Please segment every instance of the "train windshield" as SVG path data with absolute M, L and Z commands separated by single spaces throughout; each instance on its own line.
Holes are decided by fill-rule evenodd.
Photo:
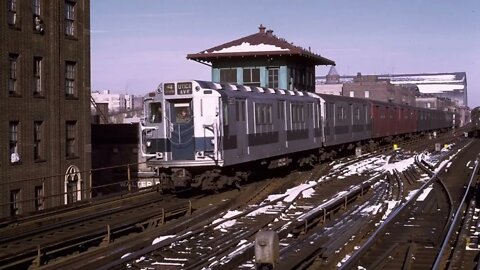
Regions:
M 175 103 L 174 106 L 174 122 L 178 124 L 186 123 L 190 122 L 191 118 L 191 112 L 190 103 Z
M 151 103 L 150 104 L 150 116 L 149 118 L 151 123 L 161 123 L 162 121 L 163 116 L 162 111 L 162 103 L 160 102 L 153 102 Z

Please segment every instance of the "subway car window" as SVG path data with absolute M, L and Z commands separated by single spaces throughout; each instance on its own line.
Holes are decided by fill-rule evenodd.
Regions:
M 175 115 L 175 122 L 180 124 L 181 123 L 186 123 L 190 121 L 191 119 L 191 115 L 190 104 L 188 103 L 178 103 L 174 105 Z
M 159 103 L 150 103 L 150 121 L 153 123 L 161 123 L 162 121 L 163 116 L 162 113 L 162 103 L 158 102 Z

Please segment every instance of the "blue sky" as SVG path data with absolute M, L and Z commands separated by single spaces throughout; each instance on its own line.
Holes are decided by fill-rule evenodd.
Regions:
M 205 0 L 178 0 L 174 1 L 152 0 L 93 0 L 91 6 L 92 90 L 108 89 L 119 93 L 142 94 L 154 90 L 161 81 L 181 79 L 195 79 L 210 80 L 210 67 L 186 59 L 187 53 L 194 53 L 257 32 L 260 24 L 272 29 L 277 36 L 306 48 L 311 47 L 312 51 L 335 61 L 337 70 L 341 75 L 391 73 L 421 73 L 466 71 L 467 75 L 470 107 L 480 106 L 480 0 L 453 1 L 439 0 L 422 1 L 418 0 L 400 1 L 379 0 L 345 1 L 308 1 L 264 0 L 255 1 Z M 329 67 L 319 66 L 316 75 L 326 75 Z

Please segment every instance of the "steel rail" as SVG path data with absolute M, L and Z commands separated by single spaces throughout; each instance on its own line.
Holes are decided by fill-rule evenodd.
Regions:
M 366 241 L 361 248 L 356 251 L 339 269 L 344 270 L 353 268 L 355 263 L 357 263 L 360 259 L 374 243 L 376 239 L 390 224 L 400 213 L 414 202 L 418 197 L 422 193 L 419 191 L 423 190 L 430 185 L 434 181 L 437 173 L 434 173 L 421 163 L 418 157 L 419 156 L 415 156 L 415 163 L 429 174 L 433 174 L 433 176 L 420 187 L 418 192 L 402 205 L 392 212 L 388 217 Z
M 343 270 L 347 269 L 351 269 L 367 251 L 373 244 L 376 239 L 399 214 L 405 209 L 412 204 L 420 196 L 421 192 L 420 192 L 433 183 L 435 179 L 439 179 L 439 182 L 446 188 L 443 184 L 437 174 L 445 167 L 447 163 L 444 163 L 441 167 L 437 168 L 437 171 L 435 172 L 425 165 L 423 160 L 421 160 L 417 154 L 415 157 L 415 163 L 423 170 L 427 172 L 431 176 L 429 180 L 424 183 L 419 189 L 419 191 L 401 206 L 391 213 L 390 215 L 377 229 L 367 240 L 360 249 L 357 250 L 339 269 Z M 447 189 L 447 193 L 450 199 L 451 197 Z M 453 156 L 455 157 L 460 153 L 458 152 Z M 466 146 L 470 145 L 471 141 L 468 145 Z M 462 148 L 465 149 L 466 147 Z
M 476 179 L 476 175 L 479 169 L 479 162 L 480 162 L 479 158 L 477 158 L 475 166 L 466 189 L 465 193 L 453 218 L 451 222 L 452 226 L 451 225 L 445 237 L 440 250 L 437 255 L 435 262 L 432 269 L 440 269 L 441 265 L 443 262 L 443 257 L 446 250 L 449 246 L 449 242 L 451 237 L 454 232 L 455 228 L 454 224 L 458 223 L 459 218 L 463 216 L 463 213 L 460 213 L 462 209 L 462 207 L 461 207 L 465 202 L 467 198 L 468 192 L 472 184 L 474 179 Z

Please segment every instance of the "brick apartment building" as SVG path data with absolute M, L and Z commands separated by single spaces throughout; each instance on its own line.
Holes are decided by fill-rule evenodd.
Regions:
M 81 200 L 90 196 L 88 189 L 91 184 L 89 180 L 89 171 L 91 167 L 90 114 L 90 0 L 4 0 L 0 6 L 0 75 L 0 139 L 0 217 L 13 216 Z

